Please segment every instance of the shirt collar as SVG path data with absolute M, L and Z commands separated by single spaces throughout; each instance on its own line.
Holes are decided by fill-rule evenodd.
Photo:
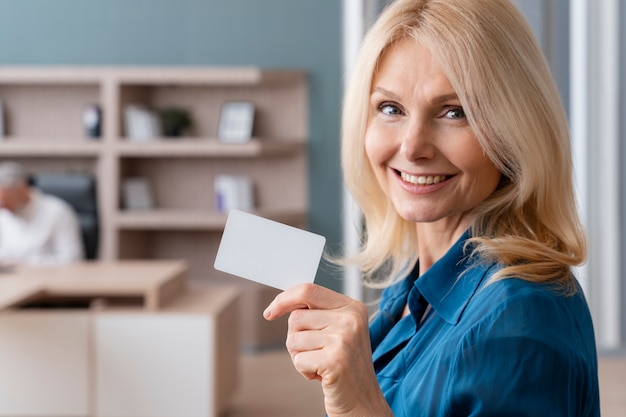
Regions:
M 418 277 L 419 273 L 419 264 L 418 262 L 402 280 L 395 283 L 388 287 L 383 291 L 380 304 L 391 318 L 397 317 L 405 307 L 407 300 L 407 296 L 413 287 L 415 281 Z
M 469 256 L 472 248 L 465 248 L 466 241 L 470 236 L 467 230 L 456 243 L 449 249 L 447 253 L 427 270 L 419 279 L 415 280 L 414 284 L 435 311 L 447 322 L 453 325 L 457 324 L 467 304 L 483 281 L 490 266 L 479 262 Z

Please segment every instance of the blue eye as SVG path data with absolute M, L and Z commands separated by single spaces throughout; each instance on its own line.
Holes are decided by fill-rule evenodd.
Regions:
M 386 115 L 399 115 L 403 114 L 400 108 L 396 105 L 392 103 L 387 102 L 383 102 L 385 103 L 380 104 L 378 108 L 380 112 L 381 112 Z
M 464 110 L 460 107 L 454 107 L 449 109 L 445 112 L 445 116 L 451 119 L 459 120 L 461 119 L 465 119 L 466 117 Z

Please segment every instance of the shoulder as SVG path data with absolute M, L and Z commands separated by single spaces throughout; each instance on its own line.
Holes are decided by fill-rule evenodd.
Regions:
M 580 288 L 573 294 L 567 294 L 547 284 L 531 282 L 516 278 L 508 278 L 493 282 L 488 282 L 475 293 L 465 312 L 476 326 L 470 334 L 480 338 L 491 338 L 496 339 L 509 338 L 523 340 L 530 340 L 561 351 L 575 349 L 580 349 L 586 355 L 595 355 L 595 339 L 591 315 L 584 294 Z
M 571 309 L 580 309 L 588 313 L 586 300 L 581 288 L 576 283 L 576 290 L 573 294 L 562 290 L 556 286 L 548 283 L 539 283 L 513 277 L 492 281 L 487 278 L 475 295 L 476 300 L 491 300 L 492 306 L 501 309 L 514 309 L 519 308 L 532 316 L 532 312 L 525 308 L 530 303 L 536 307 L 534 311 L 542 312 L 549 311 L 564 313 Z M 492 268 L 488 273 L 494 272 Z
M 75 217 L 75 213 L 72 207 L 62 199 L 53 195 L 35 191 L 32 195 L 34 205 L 37 207 L 38 211 L 47 213 L 48 215 L 62 217 Z

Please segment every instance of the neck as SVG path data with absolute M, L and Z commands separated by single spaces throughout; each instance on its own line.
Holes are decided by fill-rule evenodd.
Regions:
M 462 221 L 451 224 L 443 225 L 436 223 L 417 223 L 418 248 L 419 264 L 419 272 L 420 276 L 424 273 L 435 263 L 448 252 L 448 251 L 458 240 L 470 226 L 469 222 Z

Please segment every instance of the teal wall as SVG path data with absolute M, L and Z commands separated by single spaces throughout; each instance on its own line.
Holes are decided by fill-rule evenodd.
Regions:
M 310 149 L 309 171 L 310 181 L 310 230 L 326 236 L 330 249 L 338 250 L 341 239 L 341 190 L 339 160 L 340 105 L 342 84 L 341 1 L 335 0 L 0 0 L 0 65 L 251 65 L 265 67 L 290 67 L 304 69 L 309 73 Z M 323 264 L 317 279 L 319 283 L 340 290 L 339 274 Z

